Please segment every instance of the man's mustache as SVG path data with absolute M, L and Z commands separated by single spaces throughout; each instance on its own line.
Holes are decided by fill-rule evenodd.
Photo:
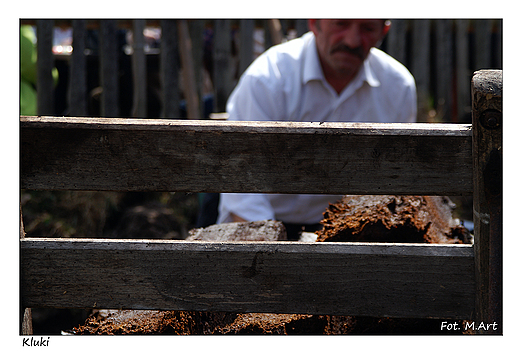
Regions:
M 353 48 L 343 44 L 339 44 L 331 49 L 330 53 L 333 54 L 337 52 L 346 52 L 354 55 L 360 58 L 360 59 L 364 59 L 364 55 L 361 47 Z

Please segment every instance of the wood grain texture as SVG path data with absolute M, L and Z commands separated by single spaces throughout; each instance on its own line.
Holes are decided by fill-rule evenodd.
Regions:
M 471 126 L 451 124 L 395 124 L 292 122 L 219 122 L 212 121 L 30 117 L 21 117 L 21 188 L 36 189 L 142 191 L 301 193 L 347 194 L 382 194 L 459 195 L 472 194 Z
M 477 287 L 476 314 L 476 321 L 490 323 L 497 322 L 499 328 L 494 332 L 502 334 L 503 292 L 503 214 L 503 147 L 502 82 L 502 71 L 496 70 L 483 70 L 475 73 L 472 80 L 473 114 L 473 167 L 474 172 L 473 217 L 475 228 L 475 264 Z
M 140 240 L 99 240 L 26 238 L 21 241 L 21 290 L 24 307 L 106 308 L 220 311 L 354 315 L 410 317 L 441 317 L 469 319 L 474 308 L 474 271 L 472 247 L 463 245 L 265 242 L 231 242 L 225 243 Z

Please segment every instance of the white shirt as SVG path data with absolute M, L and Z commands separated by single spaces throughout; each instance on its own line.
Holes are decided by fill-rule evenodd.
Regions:
M 416 122 L 416 92 L 414 78 L 404 66 L 388 55 L 376 48 L 372 48 L 362 67 L 354 79 L 338 94 L 325 79 L 319 60 L 314 35 L 311 31 L 301 37 L 271 48 L 258 57 L 245 72 L 229 98 L 227 105 L 229 120 L 265 121 L 356 122 Z M 330 203 L 337 201 L 342 196 L 336 195 L 291 195 L 269 194 L 228 194 L 221 194 L 220 198 L 218 223 L 229 222 L 231 212 L 247 220 L 257 220 L 274 219 L 290 223 L 312 224 L 321 221 L 323 213 Z

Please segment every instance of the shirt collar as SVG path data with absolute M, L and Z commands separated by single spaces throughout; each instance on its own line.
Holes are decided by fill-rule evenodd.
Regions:
M 312 80 L 318 80 L 325 81 L 325 79 L 319 59 L 314 35 L 311 31 L 303 36 L 306 41 L 304 65 L 302 78 L 303 84 L 305 84 Z M 376 87 L 380 86 L 380 82 L 374 72 L 370 64 L 370 58 L 371 54 L 369 54 L 358 74 L 353 80 L 351 84 L 356 82 L 359 83 L 367 82 L 371 87 Z
M 324 75 L 322 70 L 317 51 L 315 37 L 312 32 L 307 32 L 303 37 L 305 44 L 304 63 L 302 79 L 304 85 L 305 84 L 312 80 L 318 80 L 325 81 Z

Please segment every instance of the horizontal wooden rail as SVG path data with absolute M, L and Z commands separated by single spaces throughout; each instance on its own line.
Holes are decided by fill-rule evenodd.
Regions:
M 25 307 L 137 309 L 147 309 L 322 314 L 471 319 L 475 304 L 475 278 L 472 246 L 463 245 L 330 243 L 264 242 L 244 242 L 222 243 L 143 240 L 22 238 L 21 243 L 21 293 Z
M 21 187 L 27 189 L 71 190 L 155 191 L 362 194 L 472 195 L 472 134 L 470 125 L 440 124 L 309 123 L 297 122 L 224 122 L 180 120 L 162 120 L 44 117 L 21 117 Z

